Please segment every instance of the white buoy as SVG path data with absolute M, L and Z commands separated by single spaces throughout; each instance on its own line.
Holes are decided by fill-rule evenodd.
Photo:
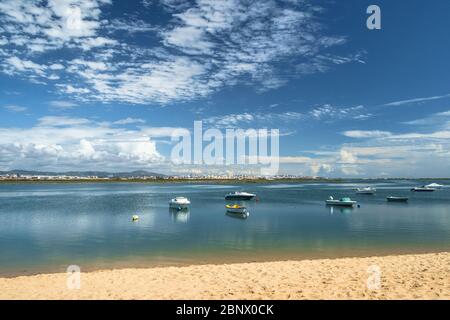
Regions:
M 139 220 L 139 216 L 137 215 L 133 215 L 132 217 L 132 221 L 136 221 Z

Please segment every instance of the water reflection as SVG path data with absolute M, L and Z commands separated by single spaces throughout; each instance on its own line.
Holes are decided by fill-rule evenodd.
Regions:
M 248 218 L 249 217 L 249 213 L 248 211 L 244 213 L 235 213 L 227 211 L 226 212 L 226 216 L 233 218 L 242 219 L 244 220 Z
M 176 208 L 169 208 L 169 213 L 173 222 L 180 223 L 187 223 L 189 220 L 190 216 L 190 212 L 189 208 L 180 208 L 182 209 Z
M 343 207 L 327 206 L 327 208 L 329 208 L 331 216 L 332 215 L 335 213 L 347 214 L 351 214 L 354 210 L 354 208 L 352 207 Z

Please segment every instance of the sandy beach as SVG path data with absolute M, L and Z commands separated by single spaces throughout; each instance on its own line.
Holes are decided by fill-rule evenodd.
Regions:
M 67 274 L 46 274 L 9 278 L 0 278 L 0 299 L 450 299 L 450 253 L 435 253 L 377 257 L 288 261 L 257 263 L 246 263 L 223 265 L 204 265 L 181 267 L 109 270 L 81 273 L 81 282 L 80 289 L 67 289 Z

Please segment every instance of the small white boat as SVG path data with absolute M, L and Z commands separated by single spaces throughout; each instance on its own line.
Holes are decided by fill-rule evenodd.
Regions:
M 428 188 L 440 189 L 444 187 L 444 185 L 438 184 L 436 183 L 432 183 L 424 186 Z
M 352 207 L 357 204 L 357 201 L 351 200 L 350 198 L 346 197 L 342 198 L 338 200 L 332 199 L 334 198 L 330 196 L 330 197 L 326 202 L 327 205 L 338 206 L 343 206 Z
M 233 204 L 235 205 L 227 205 L 225 206 L 227 211 L 228 212 L 232 213 L 241 214 L 247 213 L 247 208 L 245 206 L 241 206 L 237 204 Z
M 437 190 L 435 188 L 431 188 L 426 186 L 421 186 L 423 187 L 416 187 L 411 189 L 411 191 L 418 192 L 433 192 Z
M 190 204 L 190 200 L 185 197 L 178 197 L 171 199 L 169 203 L 170 207 L 179 209 L 179 210 L 187 208 Z
M 366 187 L 362 188 L 358 188 L 356 189 L 356 193 L 359 194 L 371 195 L 375 194 L 376 190 L 375 188 L 369 187 Z
M 234 192 L 230 193 L 225 196 L 225 200 L 251 200 L 255 198 L 256 196 L 256 194 L 249 193 L 245 192 Z

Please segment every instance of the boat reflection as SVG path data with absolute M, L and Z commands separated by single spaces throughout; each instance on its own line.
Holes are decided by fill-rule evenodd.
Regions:
M 189 220 L 190 215 L 190 211 L 189 208 L 181 208 L 183 209 L 175 208 L 170 208 L 169 211 L 169 213 L 173 222 L 180 223 L 187 223 Z
M 353 212 L 354 210 L 354 208 L 352 207 L 342 207 L 326 206 L 329 208 L 331 216 L 332 215 L 335 213 L 349 214 Z
M 249 217 L 249 213 L 248 211 L 241 213 L 237 213 L 226 211 L 226 216 L 233 218 L 245 220 L 246 219 Z

